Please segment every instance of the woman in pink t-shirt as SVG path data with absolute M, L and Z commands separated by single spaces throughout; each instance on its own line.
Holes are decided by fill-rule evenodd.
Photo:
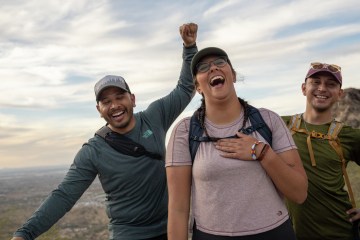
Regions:
M 194 57 L 191 64 L 191 68 L 197 90 L 203 97 L 201 106 L 198 110 L 201 124 L 204 130 L 204 135 L 217 141 L 204 142 L 200 144 L 193 163 L 190 156 L 189 145 L 189 128 L 190 118 L 184 118 L 175 126 L 168 143 L 166 161 L 169 197 L 168 240 L 188 240 L 188 222 L 191 202 L 192 207 L 191 226 L 194 240 L 251 239 L 272 240 L 295 239 L 295 237 L 284 201 L 284 197 L 297 203 L 302 203 L 307 197 L 307 178 L 295 145 L 290 134 L 281 118 L 276 113 L 263 108 L 259 109 L 260 113 L 272 132 L 272 143 L 271 147 L 257 131 L 247 135 L 238 131 L 251 125 L 246 109 L 247 103 L 243 100 L 237 97 L 234 85 L 236 74 L 225 51 L 218 48 L 210 47 L 199 51 Z M 233 138 L 226 138 L 235 134 L 238 136 Z

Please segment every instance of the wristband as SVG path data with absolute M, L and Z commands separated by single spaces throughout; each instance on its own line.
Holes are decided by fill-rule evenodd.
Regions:
M 262 141 L 257 141 L 259 140 L 255 141 L 253 145 L 251 147 L 251 156 L 253 160 L 257 160 L 256 151 L 255 149 L 258 144 L 262 143 Z
M 258 158 L 257 159 L 258 161 L 262 161 L 266 153 L 270 147 L 268 144 L 265 144 L 265 145 L 261 151 L 261 152 Z

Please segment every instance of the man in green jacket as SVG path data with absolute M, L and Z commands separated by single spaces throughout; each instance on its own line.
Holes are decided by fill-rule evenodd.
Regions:
M 294 117 L 289 116 L 283 117 L 292 133 L 308 177 L 308 196 L 303 204 L 298 204 L 288 201 L 288 206 L 298 240 L 322 240 L 327 239 L 346 240 L 354 239 L 353 223 L 360 218 L 360 211 L 351 200 L 351 195 L 344 188 L 345 184 L 344 177 L 346 173 L 345 167 L 349 161 L 355 161 L 359 166 L 360 162 L 360 129 L 355 129 L 335 122 L 332 117 L 332 107 L 343 96 L 341 67 L 333 64 L 319 63 L 312 63 L 301 88 L 303 94 L 306 98 L 306 107 L 305 112 Z
M 190 63 L 197 50 L 196 44 L 197 30 L 197 24 L 183 24 L 180 28 L 180 34 L 183 40 L 183 63 L 179 80 L 174 90 L 166 96 L 151 103 L 145 111 L 133 113 L 135 105 L 135 96 L 123 78 L 119 76 L 106 76 L 97 82 L 94 88 L 97 102 L 96 106 L 102 118 L 106 121 L 111 140 L 117 141 L 120 136 L 128 138 L 121 147 L 130 146 L 132 141 L 142 145 L 150 155 L 140 152 L 136 154 L 120 152 L 110 146 L 104 138 L 96 135 L 83 145 L 74 160 L 63 181 L 47 198 L 39 208 L 23 226 L 15 232 L 12 240 L 30 240 L 34 239 L 46 231 L 70 210 L 98 175 L 106 196 L 106 206 L 107 214 L 110 220 L 109 227 L 110 239 L 119 240 L 133 240 L 138 239 L 161 240 L 167 239 L 166 229 L 167 225 L 167 209 L 168 199 L 164 159 L 165 153 L 165 139 L 167 130 L 189 103 L 194 95 L 194 86 L 190 69 Z

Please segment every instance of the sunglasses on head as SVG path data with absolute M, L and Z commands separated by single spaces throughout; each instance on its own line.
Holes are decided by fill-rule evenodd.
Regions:
M 337 65 L 333 64 L 327 64 L 318 62 L 315 62 L 311 63 L 311 68 L 314 69 L 324 69 L 324 68 L 329 70 L 329 71 L 334 73 L 339 72 L 341 71 L 341 67 Z
M 197 71 L 203 73 L 208 71 L 209 70 L 212 63 L 216 66 L 221 68 L 225 66 L 227 62 L 227 59 L 223 57 L 221 57 L 209 62 L 201 62 L 196 65 L 196 67 Z

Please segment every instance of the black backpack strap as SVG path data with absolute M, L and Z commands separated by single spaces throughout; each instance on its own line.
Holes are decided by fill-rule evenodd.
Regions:
M 97 135 L 103 138 L 104 139 L 106 138 L 107 134 L 108 134 L 113 131 L 106 125 L 100 128 L 100 129 L 96 131 L 95 135 Z
M 117 133 L 113 131 L 106 125 L 96 131 L 95 135 L 97 135 L 104 139 L 109 145 L 117 151 L 123 154 L 135 157 L 139 157 L 145 155 L 158 160 L 163 160 L 163 158 L 160 154 L 147 151 L 144 146 L 140 144 L 135 142 L 131 139 L 121 134 Z
M 204 130 L 201 126 L 200 124 L 199 115 L 198 111 L 195 111 L 190 120 L 189 135 L 189 145 L 192 162 L 193 162 L 198 148 L 201 141 L 206 139 L 203 138 L 205 137 L 202 137 Z
M 248 135 L 255 131 L 258 131 L 263 138 L 268 142 L 271 147 L 272 145 L 272 133 L 270 129 L 262 117 L 258 109 L 250 105 L 247 105 L 248 109 L 250 122 L 251 122 L 251 126 L 240 131 Z
M 248 105 L 249 118 L 252 126 L 238 130 L 248 135 L 257 130 L 265 140 L 272 146 L 272 133 L 270 129 L 262 117 L 258 109 L 250 105 Z M 204 131 L 200 123 L 198 111 L 195 111 L 190 120 L 189 135 L 189 147 L 191 158 L 193 163 L 198 148 L 201 142 L 208 142 L 214 140 L 206 136 L 202 136 Z M 236 135 L 228 137 L 236 137 Z

